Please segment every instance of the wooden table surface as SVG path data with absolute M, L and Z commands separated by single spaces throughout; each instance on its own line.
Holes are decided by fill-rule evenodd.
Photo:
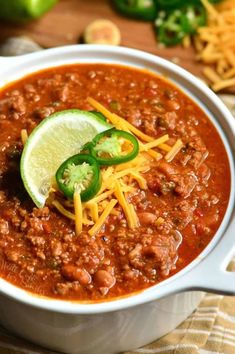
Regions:
M 192 48 L 184 49 L 180 46 L 171 48 L 161 48 L 157 43 L 152 24 L 128 19 L 116 13 L 112 7 L 110 0 L 60 0 L 56 6 L 39 20 L 30 23 L 25 25 L 18 25 L 6 23 L 0 23 L 0 41 L 12 36 L 19 35 L 26 35 L 32 38 L 43 47 L 51 47 L 79 43 L 83 32 L 86 26 L 92 21 L 98 18 L 108 18 L 118 25 L 122 36 L 122 45 L 143 50 L 171 60 L 175 58 L 179 58 L 179 64 L 199 77 L 201 74 L 201 67 L 195 60 L 195 53 Z

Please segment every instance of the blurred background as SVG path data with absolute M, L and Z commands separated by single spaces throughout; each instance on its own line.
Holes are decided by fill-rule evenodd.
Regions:
M 197 75 L 200 75 L 200 68 L 195 63 L 195 53 L 193 47 L 184 48 L 180 45 L 166 48 L 157 42 L 157 37 L 154 30 L 153 22 L 144 21 L 130 18 L 124 16 L 114 8 L 112 1 L 106 0 L 60 0 L 40 18 L 26 23 L 17 23 L 18 21 L 11 22 L 6 19 L 0 19 L 0 40 L 2 44 L 10 37 L 22 36 L 26 36 L 30 38 L 43 48 L 58 46 L 75 44 L 83 41 L 83 34 L 87 26 L 93 21 L 97 19 L 109 19 L 119 28 L 121 35 L 121 45 L 139 49 L 156 54 L 176 62 Z M 0 6 L 2 1 L 9 4 L 12 0 L 0 0 Z M 22 0 L 16 0 L 19 4 Z M 52 0 L 43 0 L 46 2 Z
M 125 46 L 135 48 L 161 56 L 173 62 L 190 71 L 203 80 L 216 92 L 235 93 L 235 0 L 97 0 L 0 0 L 0 56 L 17 55 L 45 48 L 82 43 L 99 43 Z

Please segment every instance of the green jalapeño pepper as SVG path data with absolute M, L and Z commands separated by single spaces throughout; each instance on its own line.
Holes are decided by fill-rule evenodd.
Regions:
M 168 13 L 164 11 L 160 11 L 157 18 L 155 22 L 159 42 L 163 43 L 167 46 L 175 45 L 181 42 L 184 37 L 189 31 L 189 26 L 188 21 L 186 15 L 182 11 L 177 9 L 172 11 Z
M 193 34 L 196 32 L 197 28 L 205 25 L 207 20 L 206 11 L 204 7 L 200 4 L 194 6 L 193 5 L 189 5 L 181 9 L 183 10 L 180 11 L 184 12 L 185 15 L 187 20 L 187 27 L 186 29 L 187 33 L 192 34 Z
M 176 8 L 174 9 L 181 7 L 185 4 L 185 0 L 155 0 L 155 2 L 157 6 L 157 8 L 167 9 L 170 8 Z
M 107 120 L 105 116 L 101 113 L 97 111 L 92 110 L 94 111 L 90 111 L 90 112 L 100 119 L 106 122 Z
M 156 7 L 157 9 L 168 10 L 177 9 L 181 9 L 185 7 L 185 5 L 191 5 L 197 7 L 197 6 L 201 6 L 201 0 L 187 0 L 187 2 L 184 0 L 155 0 Z M 221 1 L 222 0 L 209 0 L 210 3 L 217 3 Z
M 138 140 L 131 134 L 127 132 L 113 128 L 109 130 L 103 132 L 99 134 L 94 138 L 90 144 L 86 144 L 85 147 L 89 150 L 91 155 L 97 160 L 100 165 L 114 165 L 126 162 L 131 160 L 135 158 L 139 151 L 139 147 Z
M 97 193 L 101 187 L 101 183 L 100 170 L 99 165 L 96 159 L 89 155 L 83 154 L 78 154 L 69 158 L 61 164 L 59 168 L 56 173 L 56 180 L 59 188 L 64 194 L 68 198 L 72 199 L 75 191 L 79 192 L 81 197 L 81 201 L 87 201 L 94 197 Z
M 146 21 L 151 21 L 155 19 L 157 13 L 154 0 L 114 0 L 114 5 L 119 12 L 124 15 L 134 18 Z

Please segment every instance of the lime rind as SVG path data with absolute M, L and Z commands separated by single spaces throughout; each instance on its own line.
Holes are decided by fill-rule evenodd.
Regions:
M 25 188 L 37 207 L 43 207 L 48 196 L 48 193 L 58 167 L 69 157 L 79 152 L 81 147 L 86 143 L 94 138 L 97 134 L 102 132 L 111 128 L 112 126 L 97 116 L 89 112 L 75 109 L 58 112 L 43 120 L 33 131 L 25 144 L 20 163 L 20 169 L 21 175 Z

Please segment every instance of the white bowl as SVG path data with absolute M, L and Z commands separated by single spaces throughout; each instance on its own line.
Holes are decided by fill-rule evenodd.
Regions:
M 106 302 L 90 304 L 43 298 L 25 291 L 0 278 L 0 299 L 1 323 L 9 329 L 19 335 L 48 348 L 71 354 L 111 354 L 139 347 L 156 339 L 170 331 L 186 318 L 195 308 L 203 297 L 203 291 L 210 291 L 230 295 L 235 294 L 235 274 L 226 271 L 227 264 L 235 252 L 234 187 L 234 165 L 235 127 L 234 120 L 231 114 L 221 101 L 206 85 L 189 73 L 178 66 L 161 58 L 139 51 L 122 47 L 78 45 L 47 50 L 14 58 L 0 58 L 0 87 L 25 75 L 45 68 L 72 63 L 116 63 L 147 69 L 166 76 L 170 79 L 193 99 L 208 115 L 216 127 L 224 143 L 228 154 L 231 172 L 231 190 L 229 204 L 223 222 L 210 243 L 197 259 L 175 275 L 157 285 L 132 295 Z

